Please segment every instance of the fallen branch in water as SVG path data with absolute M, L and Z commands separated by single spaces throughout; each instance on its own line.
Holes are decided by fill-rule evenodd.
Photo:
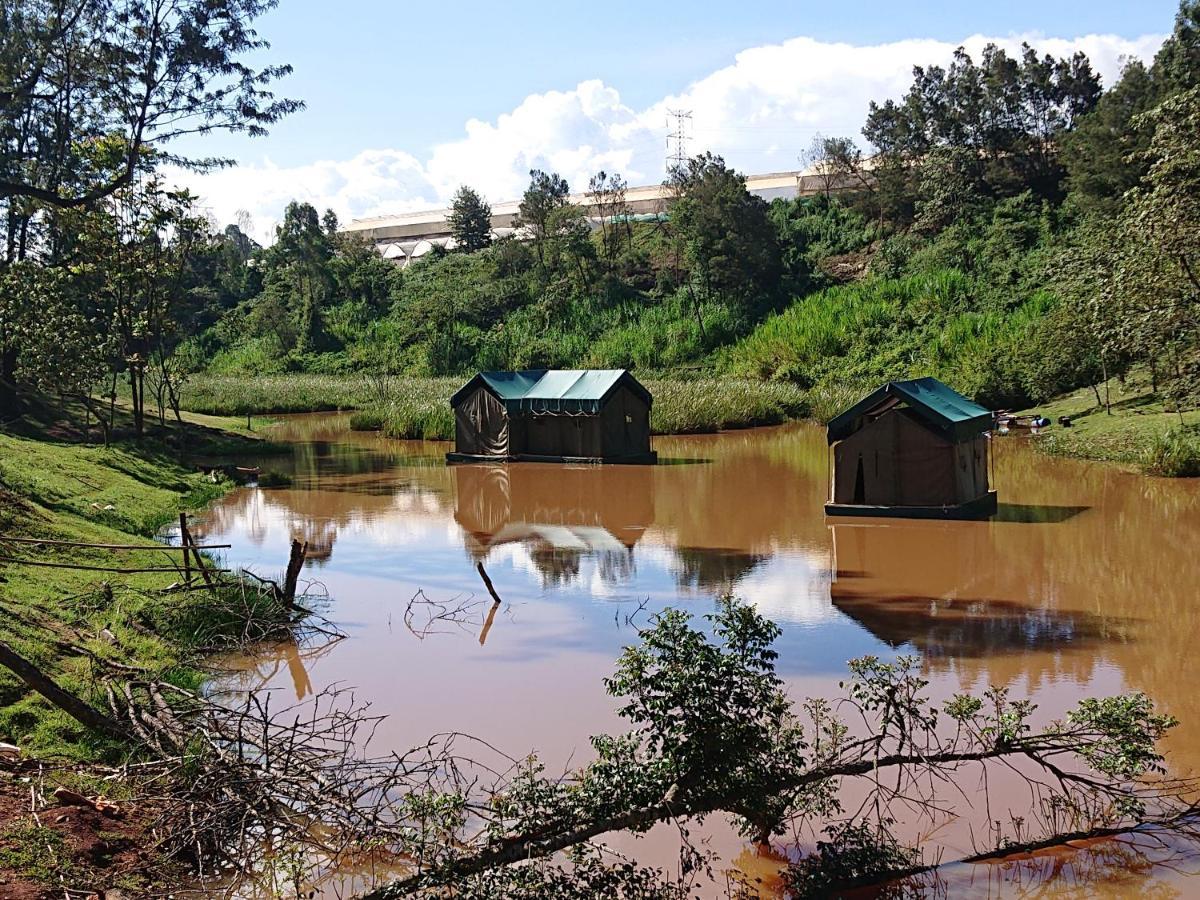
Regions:
M 431 599 L 424 594 L 423 590 L 419 590 L 407 602 L 403 616 L 403 620 L 407 629 L 421 641 L 433 634 L 449 633 L 437 627 L 441 624 L 451 624 L 462 630 L 476 627 L 478 623 L 476 612 L 484 602 L 470 595 L 464 598 L 454 597 L 447 601 L 439 601 Z
M 476 563 L 477 570 L 482 579 L 485 586 L 488 592 L 492 598 L 495 604 L 501 604 L 502 601 L 495 588 L 490 578 L 484 568 L 482 561 Z

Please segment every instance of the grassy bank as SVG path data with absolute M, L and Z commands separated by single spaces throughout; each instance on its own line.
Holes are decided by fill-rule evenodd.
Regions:
M 139 444 L 120 441 L 107 448 L 71 440 L 71 425 L 60 418 L 20 422 L 0 432 L 0 643 L 102 716 L 117 715 L 108 691 L 115 684 L 161 682 L 192 691 L 208 677 L 203 657 L 263 634 L 284 633 L 291 616 L 270 596 L 226 581 L 213 590 L 180 590 L 179 554 L 151 549 L 116 549 L 28 543 L 21 538 L 102 545 L 153 546 L 158 531 L 185 511 L 203 507 L 230 487 L 230 482 L 183 464 L 177 446 L 210 453 L 261 451 L 262 444 L 229 423 L 194 421 Z M 17 896 L 39 896 L 51 887 L 121 888 L 139 895 L 164 895 L 177 865 L 155 851 L 163 836 L 153 833 L 155 808 L 169 789 L 164 782 L 145 789 L 133 770 L 113 769 L 113 764 L 156 762 L 155 751 L 130 729 L 129 739 L 88 728 L 30 687 L 8 668 L 0 665 L 0 741 L 20 747 L 19 757 L 0 753 L 0 875 Z M 116 819 L 58 801 L 58 789 L 115 800 L 129 811 Z
M 199 509 L 228 489 L 230 483 L 180 463 L 179 454 L 163 445 L 119 443 L 107 448 L 46 438 L 44 425 L 33 424 L 22 430 L 0 432 L 0 602 L 0 638 L 68 689 L 102 709 L 104 698 L 93 695 L 95 667 L 109 661 L 184 683 L 198 683 L 201 675 L 191 664 L 207 645 L 220 641 L 222 629 L 234 625 L 222 611 L 223 598 L 210 592 L 162 592 L 179 577 L 170 569 L 181 555 L 151 550 L 115 550 L 21 543 L 3 538 L 32 538 L 109 545 L 147 545 L 161 527 L 176 520 L 181 510 Z M 99 759 L 116 750 L 34 693 L 6 669 L 0 667 L 0 737 L 30 753 L 81 760 Z M 201 449 L 257 448 L 259 443 L 233 431 L 189 428 L 186 444 Z M 22 564 L 20 559 L 62 565 L 141 569 L 168 568 L 166 572 L 122 573 Z
M 1179 477 L 1200 476 L 1200 411 L 1192 410 L 1180 414 L 1168 408 L 1161 397 L 1153 393 L 1145 375 L 1139 371 L 1121 383 L 1115 380 L 1110 383 L 1108 397 L 1111 403 L 1111 412 L 1102 404 L 1098 404 L 1093 389 L 1082 389 L 1037 407 L 1035 411 L 1049 418 L 1054 424 L 1036 443 L 1044 451 L 1057 455 L 1112 462 L 1135 467 L 1148 474 Z M 1071 427 L 1062 427 L 1057 423 L 1062 416 L 1070 417 Z
M 198 412 L 231 415 L 254 413 L 279 413 L 355 409 L 351 427 L 361 430 L 378 430 L 393 438 L 449 439 L 453 434 L 453 420 L 448 399 L 465 381 L 460 378 L 411 378 L 373 379 L 359 376 L 297 375 L 262 376 L 252 379 L 227 376 L 197 376 L 189 383 L 183 404 Z M 729 378 L 725 379 L 648 379 L 644 383 L 654 396 L 652 428 L 658 434 L 700 433 L 759 425 L 776 424 L 808 414 L 805 393 L 791 383 Z

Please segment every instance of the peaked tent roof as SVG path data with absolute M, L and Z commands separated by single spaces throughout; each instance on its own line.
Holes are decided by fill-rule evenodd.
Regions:
M 648 403 L 652 403 L 652 395 L 626 370 L 558 370 L 537 369 L 533 370 L 480 372 L 450 398 L 453 407 L 480 382 L 504 403 L 508 412 L 597 414 L 613 391 L 621 384 L 625 384 Z
M 969 438 L 989 428 L 993 418 L 991 412 L 960 394 L 934 378 L 927 377 L 912 380 L 888 382 L 830 421 L 827 432 L 829 444 L 840 440 L 859 430 L 873 418 L 904 402 L 925 424 L 936 430 L 946 432 L 955 440 Z

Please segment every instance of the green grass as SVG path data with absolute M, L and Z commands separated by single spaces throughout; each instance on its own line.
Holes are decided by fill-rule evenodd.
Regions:
M 1112 411 L 1097 403 L 1092 388 L 1081 389 L 1030 410 L 1046 416 L 1055 424 L 1037 440 L 1037 447 L 1056 455 L 1113 462 L 1135 467 L 1149 474 L 1171 476 L 1200 475 L 1200 410 L 1185 411 L 1182 417 L 1151 391 L 1145 374 L 1136 370 L 1122 383 L 1114 380 L 1109 383 Z M 1061 415 L 1070 417 L 1073 425 L 1064 428 L 1057 423 Z
M 445 440 L 453 437 L 454 422 L 448 400 L 466 379 L 398 377 L 379 381 L 359 376 L 281 375 L 248 379 L 206 375 L 193 378 L 183 402 L 191 409 L 211 413 L 270 413 L 357 409 L 351 419 L 351 429 L 380 431 L 391 438 Z M 808 410 L 804 391 L 786 382 L 766 382 L 748 378 L 650 379 L 643 382 L 653 395 L 652 428 L 656 434 L 696 433 L 779 423 L 804 416 Z
M 0 638 L 69 690 L 103 709 L 92 658 L 105 659 L 141 668 L 184 685 L 198 686 L 204 678 L 195 665 L 200 655 L 240 630 L 245 620 L 227 592 L 161 593 L 161 589 L 180 579 L 175 572 L 129 574 L 23 565 L 18 560 L 132 568 L 165 567 L 177 561 L 180 555 L 151 550 L 122 551 L 23 544 L 0 540 L 0 610 Z M 146 544 L 164 524 L 176 521 L 180 512 L 205 506 L 230 486 L 182 463 L 177 453 L 148 441 L 143 447 L 124 442 L 106 448 L 46 438 L 44 429 L 26 422 L 23 432 L 0 431 L 0 535 L 110 544 Z M 0 667 L 0 740 L 12 741 L 34 755 L 89 761 L 121 753 L 120 746 L 91 734 Z M 232 433 L 214 433 L 213 440 L 234 440 Z
M 20 877 L 55 886 L 63 882 L 75 882 L 82 873 L 71 862 L 69 849 L 63 836 L 53 829 L 30 822 L 11 823 L 0 830 L 0 870 L 7 870 Z
M 286 374 L 248 376 L 242 375 L 195 375 L 186 383 L 181 404 L 191 412 L 228 416 L 242 416 L 253 414 L 291 413 L 356 409 L 380 400 L 380 392 L 368 377 L 348 376 L 292 373 Z M 394 382 L 425 382 L 437 379 L 393 379 Z M 393 389 L 394 384 L 387 384 L 387 390 Z
M 735 378 L 717 379 L 707 378 L 694 380 L 650 380 L 645 383 L 654 398 L 651 417 L 652 431 L 656 434 L 680 434 L 713 432 L 722 430 L 780 423 L 805 416 L 808 411 L 805 393 L 799 387 L 783 382 L 768 382 Z

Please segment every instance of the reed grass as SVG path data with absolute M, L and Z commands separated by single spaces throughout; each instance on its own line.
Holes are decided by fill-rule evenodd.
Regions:
M 296 374 L 244 378 L 216 375 L 198 375 L 189 383 L 183 406 L 193 411 L 229 415 L 307 412 L 353 409 L 350 426 L 355 430 L 374 430 L 396 439 L 448 440 L 453 437 L 454 421 L 448 400 L 465 379 L 457 378 L 373 377 Z M 700 433 L 778 423 L 802 417 L 809 412 L 805 392 L 791 383 L 735 378 L 702 378 L 698 379 L 654 379 L 643 382 L 653 395 L 652 428 L 655 434 Z
M 1200 432 L 1179 427 L 1166 431 L 1157 433 L 1143 452 L 1142 463 L 1147 474 L 1169 477 L 1200 477 Z

